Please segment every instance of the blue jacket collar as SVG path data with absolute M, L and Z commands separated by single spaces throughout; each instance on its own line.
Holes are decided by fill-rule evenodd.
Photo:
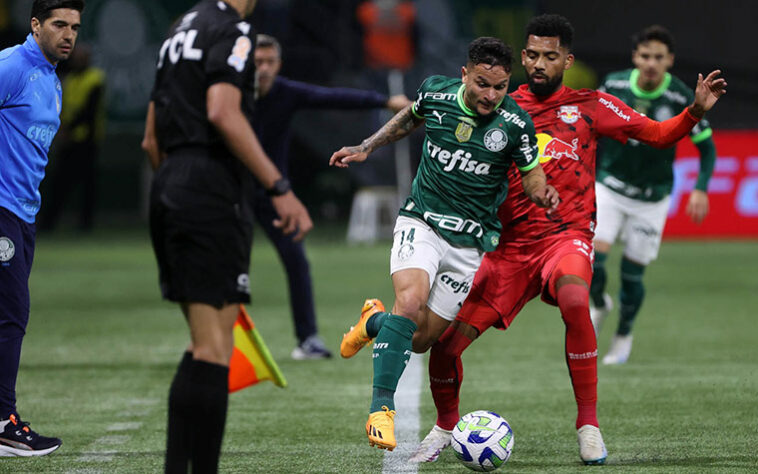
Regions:
M 36 66 L 49 69 L 50 70 L 55 70 L 56 66 L 51 64 L 47 59 L 31 33 L 27 37 L 23 45 L 23 46 L 32 62 Z

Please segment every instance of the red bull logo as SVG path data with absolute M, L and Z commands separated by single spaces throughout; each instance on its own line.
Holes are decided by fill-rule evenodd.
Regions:
M 578 121 L 581 116 L 578 106 L 561 106 L 558 112 L 558 117 L 564 122 L 568 124 L 572 124 Z
M 564 158 L 568 158 L 577 161 L 579 160 L 579 156 L 576 152 L 578 144 L 578 138 L 574 138 L 570 144 L 558 138 L 551 137 L 550 135 L 543 133 L 539 133 L 536 135 L 539 151 L 539 159 L 540 163 L 544 163 L 552 159 L 557 160 Z

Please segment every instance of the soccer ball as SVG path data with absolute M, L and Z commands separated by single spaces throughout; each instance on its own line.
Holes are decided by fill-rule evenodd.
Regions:
M 497 469 L 509 459 L 513 448 L 514 438 L 512 430 L 507 421 L 494 412 L 479 410 L 464 415 L 458 422 L 452 432 L 452 446 L 458 459 L 467 467 L 475 471 L 491 471 Z

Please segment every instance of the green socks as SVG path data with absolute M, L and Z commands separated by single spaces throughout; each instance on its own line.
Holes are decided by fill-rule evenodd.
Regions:
M 380 411 L 386 405 L 390 410 L 394 410 L 394 394 L 399 380 L 411 356 L 412 338 L 417 326 L 412 320 L 401 316 L 384 312 L 383 324 L 377 334 L 373 348 L 373 364 L 374 372 L 372 402 L 370 412 Z M 376 323 L 370 319 L 367 323 L 367 330 L 369 322 Z
M 608 254 L 595 252 L 593 267 L 593 273 L 590 290 L 590 296 L 595 307 L 600 308 L 604 307 L 605 303 L 603 297 L 605 290 L 607 279 L 607 274 L 605 268 L 605 264 Z
M 369 318 L 366 322 L 366 327 L 367 333 L 370 338 L 375 338 L 383 326 L 387 318 L 392 313 L 386 312 L 378 312 L 369 317 Z
M 619 324 L 617 330 L 618 335 L 627 335 L 632 331 L 632 326 L 641 306 L 644 296 L 645 291 L 642 281 L 645 266 L 633 262 L 623 257 L 621 267 L 621 287 L 619 300 L 620 302 L 620 315 Z

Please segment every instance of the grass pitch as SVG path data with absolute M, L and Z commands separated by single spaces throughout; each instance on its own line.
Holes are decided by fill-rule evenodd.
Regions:
M 162 471 L 168 385 L 189 336 L 176 306 L 160 301 L 154 260 L 145 231 L 121 234 L 103 233 L 90 237 L 40 236 L 31 280 L 32 314 L 24 344 L 18 387 L 19 411 L 40 433 L 62 437 L 64 444 L 55 454 L 37 459 L 0 458 L 0 472 L 127 473 Z M 755 309 L 758 305 L 758 242 L 667 242 L 646 275 L 647 297 L 635 327 L 634 349 L 628 365 L 599 368 L 599 417 L 609 453 L 608 464 L 600 469 L 612 472 L 754 472 L 758 467 L 758 348 Z M 382 452 L 368 447 L 363 429 L 370 397 L 371 362 L 368 350 L 351 360 L 293 361 L 289 355 L 295 343 L 283 272 L 269 243 L 259 237 L 253 256 L 251 314 L 289 382 L 287 390 L 266 382 L 231 395 L 220 471 L 238 473 L 357 473 L 382 471 Z M 563 327 L 557 309 L 532 301 L 507 333 L 489 330 L 464 354 L 465 374 L 460 411 L 487 409 L 503 414 L 515 431 L 515 447 L 511 459 L 499 472 L 578 472 L 588 469 L 580 465 L 574 430 L 575 407 L 563 353 Z M 365 247 L 347 247 L 340 236 L 315 234 L 308 243 L 321 334 L 335 353 L 343 331 L 355 320 L 365 297 L 380 297 L 391 306 L 392 291 L 388 274 L 388 243 Z M 468 472 L 447 449 L 437 463 L 419 466 L 419 472 Z M 434 422 L 434 407 L 425 381 L 421 401 L 421 438 Z M 600 355 L 606 350 L 617 320 L 611 315 L 599 339 Z M 610 291 L 618 291 L 618 252 L 609 261 Z

